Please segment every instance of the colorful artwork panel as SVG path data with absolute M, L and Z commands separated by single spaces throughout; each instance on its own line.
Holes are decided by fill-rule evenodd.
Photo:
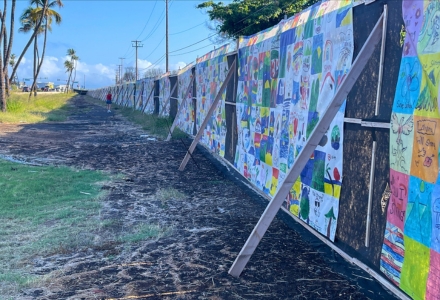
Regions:
M 428 247 L 431 245 L 431 228 L 432 215 L 431 204 L 431 196 L 433 191 L 434 185 L 424 181 L 414 176 L 410 176 L 409 187 L 409 194 L 406 212 L 404 231 L 405 235 L 422 244 Z
M 429 248 L 406 236 L 404 237 L 405 249 L 405 256 L 402 268 L 400 286 L 401 289 L 414 299 L 424 299 L 425 297 L 430 261 L 430 252 Z
M 281 23 L 253 36 L 240 38 L 238 51 L 239 73 L 237 95 L 237 126 L 241 142 L 249 140 L 254 147 L 243 146 L 237 149 L 236 156 L 241 157 L 243 151 L 253 151 L 261 173 L 253 183 L 269 196 L 274 196 L 303 148 L 335 92 L 338 80 L 342 80 L 350 68 L 353 53 L 352 16 L 351 1 L 323 1 Z M 342 153 L 344 105 L 331 126 L 330 130 L 308 162 L 285 202 L 285 207 L 324 235 L 333 240 L 337 225 L 338 207 L 342 176 Z M 310 219 L 311 198 L 314 204 L 313 220 Z M 240 165 L 240 159 L 235 159 L 235 166 L 240 170 L 245 169 Z M 249 119 L 242 117 L 247 110 L 250 115 Z M 267 174 L 271 175 L 271 183 L 268 185 Z
M 196 127 L 198 131 L 206 117 L 208 112 L 214 101 L 222 84 L 226 77 L 229 69 L 226 54 L 228 47 L 227 45 L 208 53 L 201 58 L 197 59 L 196 70 L 197 104 Z M 225 103 L 226 91 L 224 91 L 218 104 L 214 112 L 209 118 L 208 123 L 204 131 L 200 141 L 220 156 L 224 157 L 225 149 L 226 132 Z M 244 93 L 236 97 L 248 99 L 249 92 L 246 88 Z M 247 76 L 247 69 L 244 75 Z
M 390 169 L 390 191 L 391 189 L 390 201 L 388 205 L 388 216 L 387 220 L 391 223 L 396 226 L 403 231 L 409 192 L 409 176 L 405 174 Z
M 440 294 L 440 253 L 435 251 L 431 248 L 430 254 L 429 271 L 427 285 L 426 295 L 426 299 L 431 300 L 438 299 L 438 298 Z
M 414 299 L 438 299 L 440 281 L 439 254 L 440 248 L 440 198 L 439 155 L 440 136 L 438 129 L 440 119 L 439 110 L 440 51 L 439 30 L 440 1 L 431 1 L 404 0 L 402 4 L 406 33 L 390 125 L 390 161 L 391 199 L 388 205 L 386 229 L 381 260 L 381 271 Z M 399 239 L 390 240 L 393 231 L 399 234 Z M 401 235 L 405 243 L 400 248 Z M 403 216 L 404 220 L 403 228 L 401 220 Z
M 170 90 L 170 83 L 169 74 L 167 73 L 162 76 L 159 80 L 159 112 L 161 117 L 164 117 L 169 116 L 170 108 Z
M 412 155 L 411 174 L 432 183 L 436 181 L 438 174 L 438 148 L 440 141 L 439 124 L 440 119 L 432 119 L 414 116 L 414 139 L 412 143 L 413 147 Z
M 401 269 L 402 269 L 405 252 L 403 231 L 397 226 L 391 223 L 387 222 L 386 227 L 383 246 L 382 247 L 380 262 L 380 270 L 396 285 L 400 286 Z
M 253 36 L 240 38 L 238 51 L 239 73 L 237 95 L 237 121 L 239 136 L 238 146 L 245 141 L 250 141 L 251 146 L 237 147 L 236 158 L 243 156 L 243 152 L 254 155 L 259 176 L 251 177 L 251 182 L 269 196 L 274 196 L 304 146 L 334 94 L 339 80 L 343 79 L 350 67 L 353 53 L 352 14 L 350 1 L 326 1 L 317 4 L 289 19 Z M 339 197 L 342 181 L 343 121 L 345 106 L 343 106 L 333 122 L 329 131 L 306 165 L 284 205 L 287 209 L 333 241 L 337 223 Z M 243 160 L 237 158 L 234 163 L 238 170 L 244 170 Z
M 180 113 L 177 117 L 177 126 L 184 132 L 191 135 L 193 134 L 194 125 L 195 121 L 195 109 L 193 103 L 192 86 L 191 81 L 193 77 L 192 71 L 193 65 L 191 64 L 179 71 L 178 76 L 178 112 L 180 109 Z M 189 92 L 187 91 L 189 87 Z

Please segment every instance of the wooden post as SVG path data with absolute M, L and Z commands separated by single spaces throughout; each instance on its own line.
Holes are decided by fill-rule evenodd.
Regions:
M 192 88 L 194 80 L 194 76 L 192 74 L 191 76 L 191 80 L 186 91 L 184 99 L 182 99 L 182 103 L 180 105 L 175 118 L 171 127 L 167 138 L 166 141 L 169 141 L 171 138 L 172 134 L 174 130 L 177 125 L 179 115 L 181 112 L 183 107 L 187 100 L 188 96 L 188 95 L 190 92 L 190 88 Z
M 372 152 L 371 164 L 370 169 L 370 182 L 368 200 L 367 216 L 366 225 L 365 247 L 369 247 L 370 236 L 371 218 L 372 203 L 373 197 L 374 188 L 375 168 L 376 153 L 377 143 L 376 141 L 373 141 Z
M 359 53 L 350 70 L 336 92 L 321 118 L 312 132 L 305 146 L 298 156 L 292 168 L 287 175 L 284 182 L 266 208 L 230 269 L 228 273 L 235 277 L 239 277 L 243 270 L 265 233 L 287 196 L 290 190 L 308 161 L 313 152 L 328 129 L 343 102 L 355 83 L 365 66 L 374 51 L 376 45 L 381 38 L 381 29 L 383 25 L 383 13 L 382 15 Z
M 160 117 L 163 113 L 167 105 L 170 100 L 171 96 L 174 92 L 177 87 L 178 83 L 176 80 L 175 84 L 170 92 L 170 94 L 166 101 L 164 102 L 161 110 L 159 114 Z
M 226 87 L 234 73 L 235 73 L 236 59 L 235 59 L 231 66 L 225 79 L 219 90 L 219 91 L 212 104 L 201 126 L 189 148 L 179 168 L 179 171 L 183 171 L 190 158 L 190 156 L 193 152 L 197 144 L 201 137 L 210 117 L 216 108 L 218 103 L 221 98 L 222 94 L 226 88 Z
M 151 94 L 152 96 L 154 89 L 155 91 L 154 84 L 152 89 L 153 90 L 151 90 L 149 95 L 146 101 L 142 110 L 141 109 L 142 113 L 144 113 L 144 112 L 151 97 Z
M 385 49 L 387 30 L 387 27 L 388 11 L 386 3 L 384 6 L 384 13 L 383 11 L 384 19 L 384 24 L 382 30 L 382 41 L 381 45 L 380 62 L 379 68 L 378 83 L 376 99 L 375 116 L 378 116 L 379 114 L 380 107 L 381 93 L 382 88 L 383 72 L 384 61 Z

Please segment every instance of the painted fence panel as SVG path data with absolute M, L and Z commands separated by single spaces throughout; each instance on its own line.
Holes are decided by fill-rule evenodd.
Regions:
M 159 80 L 159 112 L 161 117 L 168 116 L 169 116 L 170 107 L 170 103 L 169 99 L 170 95 L 170 84 L 169 73 L 165 73 Z
M 352 19 L 351 1 L 327 1 L 316 5 L 269 29 L 252 36 L 240 39 L 238 56 L 239 62 L 239 77 L 237 93 L 237 111 L 238 143 L 235 160 L 235 165 L 241 173 L 267 195 L 273 196 L 307 140 L 343 78 L 350 68 L 353 54 Z M 342 177 L 342 159 L 343 121 L 345 105 L 343 106 L 295 184 L 286 203 L 286 208 L 322 234 L 334 241 L 339 205 L 339 199 Z
M 207 113 L 213 102 L 228 72 L 228 64 L 226 54 L 228 50 L 228 46 L 226 45 L 208 53 L 202 57 L 197 59 L 196 68 L 197 106 L 196 127 L 198 132 L 201 125 L 206 117 Z M 207 146 L 214 152 L 223 157 L 225 152 L 226 123 L 225 116 L 225 103 L 226 91 L 222 94 L 222 98 L 204 130 L 203 135 L 200 141 Z
M 140 91 L 141 95 L 139 101 L 137 109 L 141 110 L 144 109 L 144 112 L 148 114 L 152 114 L 154 111 L 154 106 L 153 95 L 150 96 L 151 91 L 154 89 L 154 78 L 147 78 L 141 80 L 143 84 L 142 90 Z M 149 95 L 150 97 L 149 101 L 148 99 Z M 148 104 L 146 101 L 148 100 Z
M 185 100 L 182 108 L 178 116 L 177 125 L 179 129 L 188 134 L 192 135 L 194 126 L 195 118 L 195 110 L 192 99 L 193 95 L 193 89 L 191 88 L 187 94 L 189 84 L 190 85 L 193 74 L 192 73 L 193 64 L 189 64 L 178 72 L 178 111 L 184 100 Z
M 387 223 L 381 257 L 381 271 L 398 286 L 415 299 L 438 299 L 440 292 L 440 205 L 439 148 L 440 138 L 439 125 L 440 119 L 438 103 L 440 74 L 440 41 L 439 36 L 440 2 L 434 1 L 404 0 L 402 4 L 403 16 L 407 33 L 405 38 L 399 78 L 397 83 L 391 119 L 390 144 L 390 183 L 391 195 L 387 213 Z

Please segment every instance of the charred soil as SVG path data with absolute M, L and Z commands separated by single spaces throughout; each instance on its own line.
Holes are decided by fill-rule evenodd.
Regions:
M 12 125 L 0 124 L 0 154 L 17 160 L 36 164 L 65 165 L 81 169 L 101 170 L 121 176 L 101 188 L 109 192 L 102 202 L 100 218 L 109 224 L 104 231 L 96 232 L 95 244 L 81 249 L 62 249 L 57 253 L 33 259 L 32 274 L 47 275 L 49 279 L 40 282 L 34 287 L 21 290 L 15 299 L 119 299 L 187 299 L 391 299 L 395 298 L 370 277 L 321 244 L 312 242 L 276 217 L 241 276 L 237 278 L 228 275 L 228 270 L 264 210 L 264 202 L 255 199 L 255 193 L 225 176 L 201 149 L 197 149 L 183 173 L 177 170 L 190 144 L 190 139 L 165 141 L 148 137 L 148 133 L 125 119 L 117 112 L 107 113 L 104 103 L 100 106 L 88 100 L 87 96 L 75 96 L 69 104 L 75 107 L 66 122 Z M 159 238 L 127 241 L 113 238 L 117 232 L 128 232 L 144 224 L 153 224 L 164 231 Z

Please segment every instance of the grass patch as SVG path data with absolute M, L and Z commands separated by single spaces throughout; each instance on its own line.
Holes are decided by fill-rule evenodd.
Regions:
M 39 94 L 36 98 L 32 96 L 29 100 L 28 97 L 28 93 L 13 92 L 7 102 L 7 112 L 0 112 L 0 123 L 34 123 L 46 121 L 58 122 L 66 120 L 69 111 L 71 107 L 68 102 L 75 94 L 56 93 L 46 94 Z
M 166 234 L 166 230 L 157 225 L 146 224 L 142 224 L 138 226 L 137 226 L 132 233 L 128 233 L 120 237 L 118 241 L 122 242 L 134 243 L 148 239 L 157 238 L 158 238 Z
M 32 258 L 55 253 L 71 252 L 86 246 L 92 245 L 95 237 L 95 232 L 100 228 L 99 213 L 101 205 L 99 200 L 101 196 L 100 183 L 109 180 L 108 176 L 100 172 L 84 170 L 79 171 L 66 167 L 36 167 L 0 160 L 0 225 L 0 296 L 4 294 L 29 285 L 37 281 L 35 276 L 29 276 L 28 268 L 33 265 Z
M 113 109 L 115 109 L 128 119 L 130 121 L 134 123 L 142 126 L 142 128 L 152 135 L 156 136 L 160 138 L 165 139 L 168 135 L 174 119 L 169 118 L 159 117 L 157 115 L 145 114 L 137 110 L 133 110 L 133 108 L 112 104 Z M 173 132 L 172 138 L 177 139 L 182 138 L 186 138 L 187 134 L 180 130 L 176 127 Z M 105 102 L 89 97 L 86 98 L 93 103 L 104 106 Z
M 174 188 L 170 187 L 165 189 L 160 189 L 156 192 L 155 199 L 160 200 L 163 208 L 167 208 L 168 206 L 168 201 L 173 200 L 177 200 L 181 199 L 185 197 L 185 194 L 180 192 Z

